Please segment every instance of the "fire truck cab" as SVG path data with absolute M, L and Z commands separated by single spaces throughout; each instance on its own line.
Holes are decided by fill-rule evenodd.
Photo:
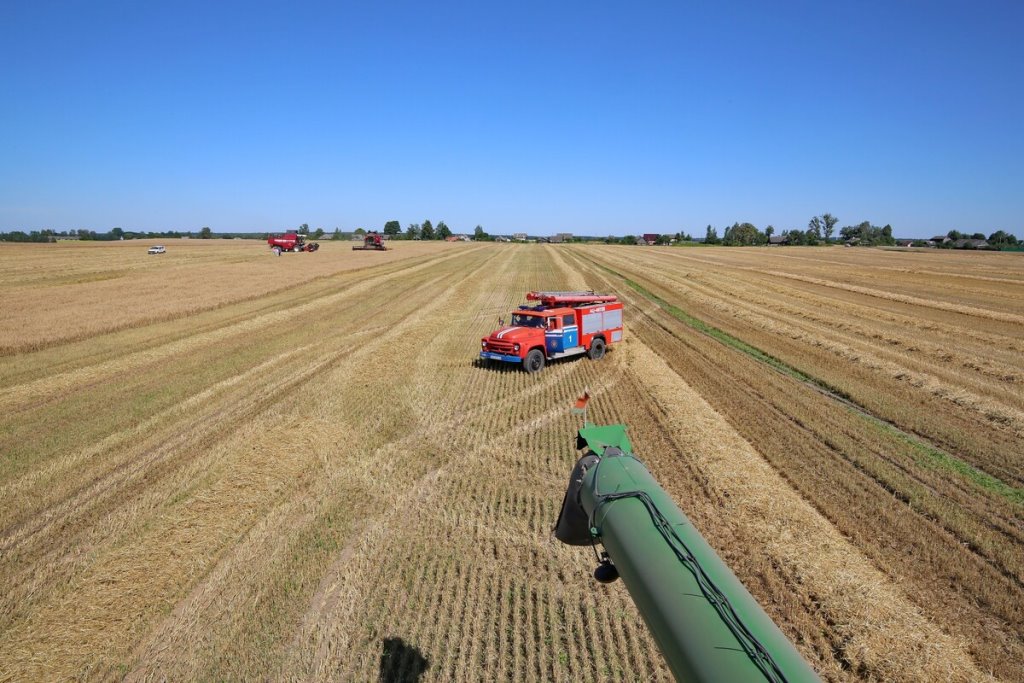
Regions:
M 510 322 L 481 340 L 480 358 L 484 360 L 518 363 L 530 374 L 542 370 L 546 361 L 586 353 L 593 361 L 602 358 L 608 345 L 621 341 L 623 332 L 622 305 L 614 295 L 600 295 L 593 292 L 561 292 L 536 291 L 527 293 L 526 300 L 539 302 L 536 306 L 524 305 L 512 313 Z

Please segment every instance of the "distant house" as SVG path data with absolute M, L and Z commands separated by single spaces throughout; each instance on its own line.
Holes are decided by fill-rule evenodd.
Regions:
M 901 239 L 896 241 L 896 246 L 901 247 L 912 247 L 914 240 Z
M 445 238 L 446 243 L 447 242 L 455 242 L 460 241 L 460 237 L 457 235 L 450 235 Z
M 556 236 L 561 238 L 561 241 L 566 242 L 572 242 L 574 237 L 573 233 L 564 232 L 556 234 Z
M 648 245 L 655 245 L 658 241 L 661 235 L 654 233 L 645 233 L 642 237 L 643 241 Z
M 778 246 L 785 245 L 789 244 L 789 239 L 788 235 L 771 235 L 769 238 L 769 245 L 773 245 Z
M 527 241 L 527 233 L 514 233 L 511 238 L 515 241 L 520 241 L 524 242 Z
M 953 242 L 953 247 L 957 249 L 980 249 L 988 247 L 988 242 L 984 239 L 960 239 Z
M 939 235 L 931 238 L 928 242 L 934 244 L 934 245 L 945 244 L 953 240 L 946 235 Z
M 557 234 L 545 239 L 549 242 L 552 243 L 562 243 L 563 239 L 561 234 Z M 545 238 L 541 238 L 542 242 Z

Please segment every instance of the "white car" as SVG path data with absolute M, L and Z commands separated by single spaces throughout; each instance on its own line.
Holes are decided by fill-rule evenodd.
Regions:
M 156 245 L 148 248 L 148 254 L 163 254 L 166 250 L 164 246 L 160 245 Z

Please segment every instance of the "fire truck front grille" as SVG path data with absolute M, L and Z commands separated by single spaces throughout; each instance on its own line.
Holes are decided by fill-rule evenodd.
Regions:
M 510 355 L 514 354 L 513 343 L 499 340 L 488 340 L 487 346 L 487 350 L 505 355 Z

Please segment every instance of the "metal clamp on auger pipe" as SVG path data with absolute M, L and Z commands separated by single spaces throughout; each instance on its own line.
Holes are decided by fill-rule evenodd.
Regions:
M 594 577 L 602 581 L 614 581 L 620 575 L 677 681 L 787 681 L 791 683 L 820 680 L 804 659 L 635 456 L 623 425 L 597 426 L 586 424 L 578 431 L 576 448 L 586 451 L 573 468 L 554 535 L 569 545 L 591 545 L 600 542 L 606 550 Z

